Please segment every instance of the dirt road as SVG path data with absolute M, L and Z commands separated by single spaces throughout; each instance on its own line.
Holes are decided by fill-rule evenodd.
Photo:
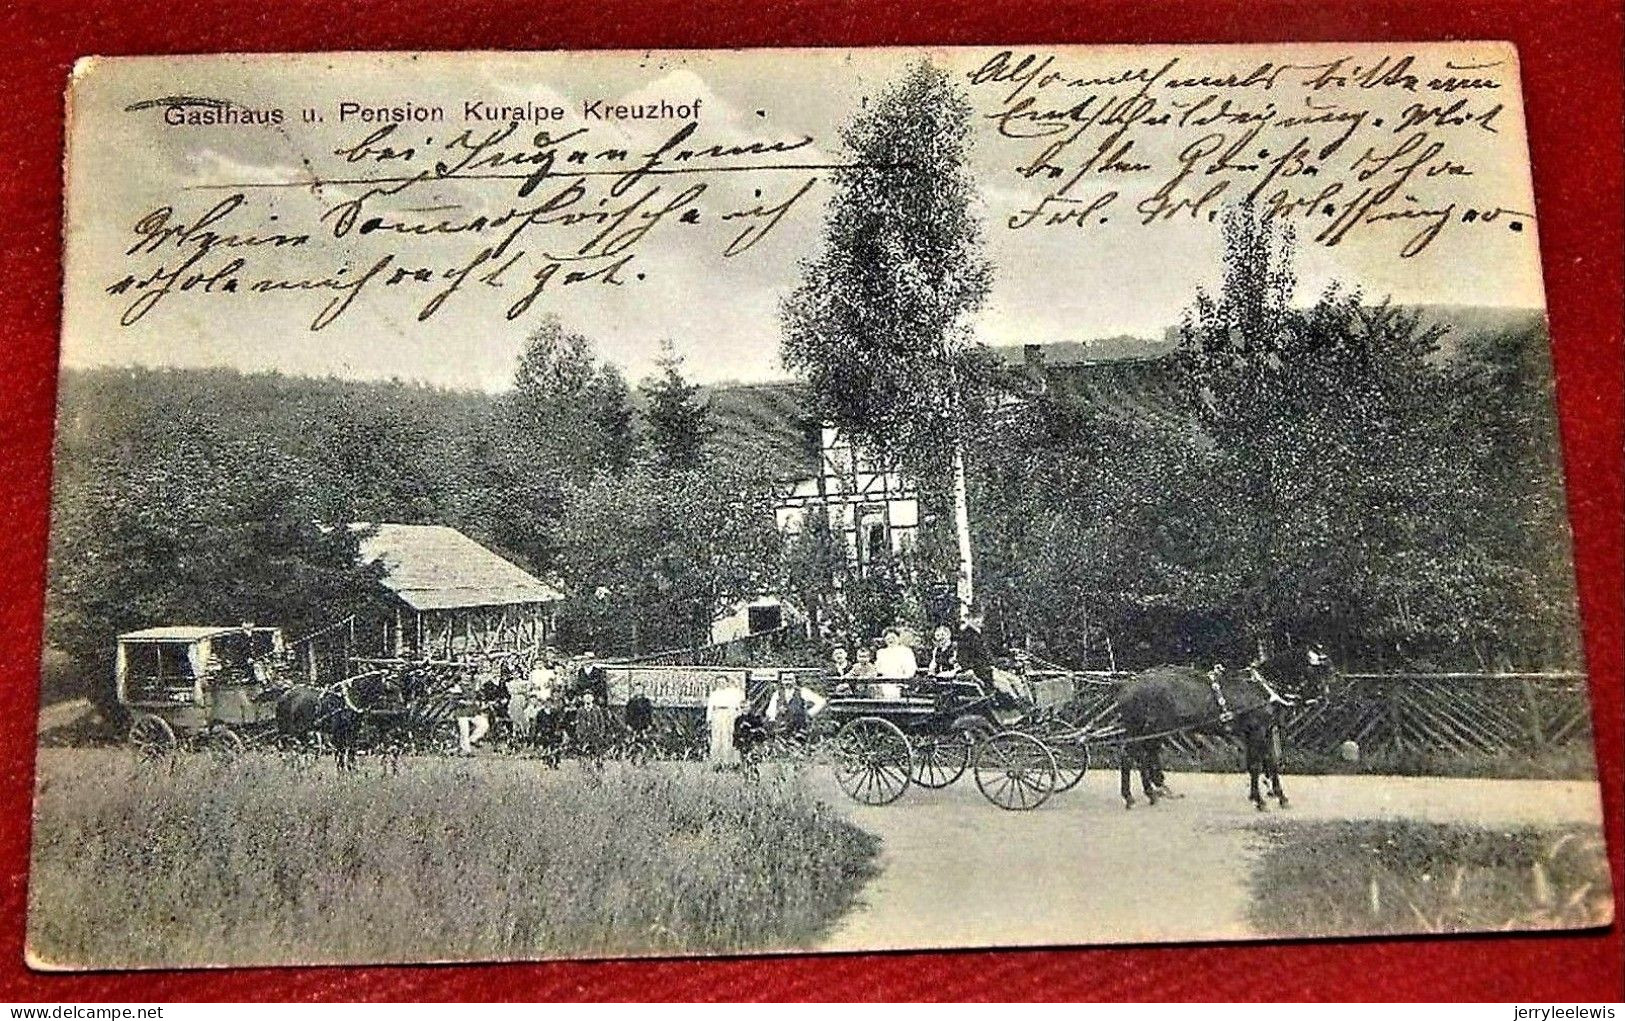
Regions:
M 1247 878 L 1263 846 L 1254 825 L 1262 818 L 1245 799 L 1245 777 L 1214 774 L 1170 775 L 1170 786 L 1183 797 L 1149 808 L 1142 802 L 1130 813 L 1116 796 L 1116 774 L 1091 773 L 1079 788 L 1032 812 L 1007 814 L 984 800 L 969 777 L 947 790 L 911 789 L 895 804 L 872 809 L 852 802 L 838 789 L 829 770 L 812 770 L 808 776 L 821 794 L 859 826 L 883 838 L 882 873 L 864 889 L 865 904 L 848 916 L 827 942 L 830 949 L 1033 945 L 1249 938 Z M 1490 825 L 1602 823 L 1598 789 L 1592 782 L 1451 779 L 1430 777 L 1296 776 L 1286 779 L 1293 807 L 1272 817 L 1297 821 L 1399 818 Z

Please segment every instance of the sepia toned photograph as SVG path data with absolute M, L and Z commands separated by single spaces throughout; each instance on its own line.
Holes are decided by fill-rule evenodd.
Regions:
M 65 282 L 27 937 L 30 966 L 57 970 L 643 957 L 1422 935 L 1600 928 L 1613 921 L 1516 49 L 1488 41 L 1453 43 L 85 57 L 67 84 Z

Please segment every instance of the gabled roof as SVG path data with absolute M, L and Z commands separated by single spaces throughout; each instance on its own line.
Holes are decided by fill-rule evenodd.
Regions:
M 1181 401 L 1168 356 L 1173 344 L 1120 336 L 1090 343 L 1057 343 L 1033 345 L 1031 351 L 1015 345 L 990 348 L 1009 371 L 1044 379 L 1055 397 L 1076 408 L 1091 408 L 1110 419 L 1130 421 L 1175 417 Z M 725 462 L 761 467 L 786 484 L 814 477 L 819 471 L 819 432 L 806 410 L 804 388 L 794 381 L 750 384 L 718 384 L 706 389 L 714 432 L 709 442 L 712 453 Z
M 194 642 L 231 632 L 237 632 L 241 630 L 240 626 L 196 626 L 173 625 L 169 626 L 157 626 L 118 635 L 120 641 L 157 641 Z
M 803 387 L 791 381 L 753 384 L 721 383 L 706 389 L 714 431 L 709 442 L 712 453 L 725 463 L 749 466 L 763 471 L 778 479 L 798 479 L 816 475 L 819 469 L 818 429 L 805 412 Z
M 560 592 L 450 526 L 387 524 L 351 526 L 372 531 L 360 540 L 360 556 L 365 563 L 380 562 L 386 573 L 381 583 L 417 611 L 554 602 L 563 598 Z
M 1046 377 L 1053 394 L 1072 407 L 1089 408 L 1106 418 L 1129 422 L 1155 420 L 1182 419 L 1184 403 L 1171 361 L 1166 355 L 1152 358 L 1124 359 L 1082 363 L 1048 370 Z

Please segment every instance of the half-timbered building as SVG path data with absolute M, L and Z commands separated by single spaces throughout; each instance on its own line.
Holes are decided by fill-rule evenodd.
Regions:
M 917 487 L 905 473 L 878 462 L 860 440 L 847 430 L 825 425 L 820 431 L 820 450 L 816 473 L 811 477 L 783 482 L 774 510 L 779 529 L 791 536 L 806 528 L 809 514 L 825 514 L 831 532 L 843 540 L 849 561 L 861 572 L 880 555 L 903 553 L 915 544 L 921 520 Z

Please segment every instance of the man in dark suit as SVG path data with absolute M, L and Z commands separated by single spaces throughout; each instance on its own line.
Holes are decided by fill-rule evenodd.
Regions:
M 980 612 L 974 609 L 966 614 L 954 641 L 957 653 L 957 665 L 960 670 L 971 672 L 989 693 L 994 690 L 993 662 L 992 655 L 982 631 L 984 619 Z

